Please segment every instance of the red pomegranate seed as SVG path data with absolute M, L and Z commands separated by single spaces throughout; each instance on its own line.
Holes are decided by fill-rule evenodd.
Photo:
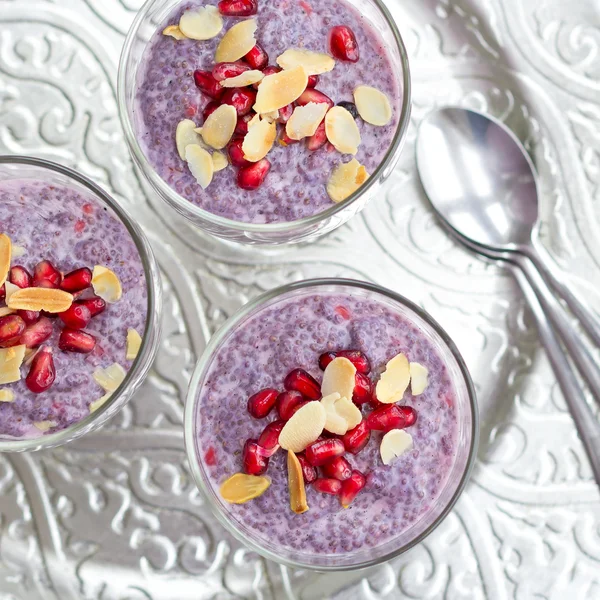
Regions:
M 335 307 L 334 311 L 344 319 L 349 320 L 351 316 L 350 312 L 346 307 L 342 305 L 339 305 Z
M 258 4 L 258 0 L 221 0 L 218 4 L 218 8 L 221 14 L 225 16 L 249 16 L 257 13 Z
M 0 318 L 0 347 L 9 347 L 18 343 L 21 336 L 26 328 L 26 323 L 18 314 L 10 314 Z
M 202 113 L 203 115 L 203 123 L 204 121 L 205 123 L 208 118 L 220 105 L 221 104 L 217 101 L 210 101 L 204 108 Z
M 225 90 L 213 76 L 211 71 L 196 70 L 194 73 L 194 77 L 195 85 L 206 95 L 217 100 L 223 96 Z
M 25 322 L 27 326 L 37 322 L 40 317 L 40 312 L 38 311 L 22 310 L 18 310 L 17 313 Z
M 244 158 L 244 153 L 242 147 L 243 141 L 243 137 L 235 137 L 230 143 L 227 149 L 230 160 L 233 165 L 237 167 L 242 167 L 251 165 L 252 163 Z
M 78 330 L 85 328 L 89 323 L 91 319 L 91 314 L 88 308 L 84 305 L 75 303 L 71 305 L 71 307 L 58 315 L 68 328 Z
M 288 122 L 292 115 L 294 108 L 293 104 L 289 104 L 279 110 L 278 122 L 282 124 L 286 124 Z
M 84 231 L 86 226 L 86 222 L 82 219 L 78 219 L 74 225 L 74 229 L 76 233 L 80 233 Z
M 342 482 L 340 497 L 340 502 L 343 507 L 347 508 L 358 494 L 366 485 L 366 478 L 359 470 L 353 470 L 350 478 L 349 478 Z
M 248 123 L 253 119 L 256 114 L 254 111 L 252 111 L 246 115 L 239 117 L 238 118 L 234 134 L 238 134 L 245 135 L 248 131 Z
M 354 454 L 357 454 L 366 446 L 369 441 L 371 433 L 367 425 L 366 420 L 363 419 L 358 426 L 344 434 L 341 439 L 347 452 Z
M 236 62 L 226 62 L 218 63 L 213 67 L 212 74 L 215 80 L 222 81 L 226 79 L 235 77 L 249 70 L 251 66 L 241 61 Z
M 216 460 L 216 452 L 214 447 L 210 446 L 206 451 L 204 456 L 204 460 L 207 465 L 210 466 L 215 466 L 217 461 Z
M 302 468 L 304 480 L 306 484 L 310 484 L 314 482 L 317 478 L 317 472 L 316 468 L 311 465 L 303 454 L 296 454 Z
M 77 304 L 87 307 L 89 311 L 92 318 L 97 315 L 101 313 L 105 310 L 106 306 L 106 302 L 102 298 L 98 297 L 94 297 L 77 301 Z
M 259 446 L 256 439 L 250 439 L 245 442 L 242 454 L 243 468 L 244 472 L 251 475 L 261 475 L 266 472 L 269 463 L 269 459 L 261 455 Z
M 260 187 L 263 183 L 271 167 L 271 163 L 265 158 L 264 159 L 245 167 L 240 168 L 237 177 L 237 184 L 240 188 L 248 190 L 254 190 Z
M 244 59 L 252 69 L 261 70 L 261 71 L 267 67 L 269 61 L 269 57 L 265 50 L 257 43 L 244 57 Z
M 414 424 L 417 417 L 416 412 L 412 407 L 404 406 L 399 406 L 395 404 L 387 404 L 372 411 L 367 417 L 366 422 L 369 429 L 374 430 L 388 431 L 392 429 L 402 429 L 410 426 Z
M 90 215 L 94 213 L 94 205 L 90 203 L 85 203 L 82 208 L 84 213 L 88 215 Z
M 340 351 L 334 351 L 323 353 L 319 358 L 319 366 L 323 371 L 334 358 L 339 357 L 347 358 L 351 362 L 353 363 L 359 373 L 368 374 L 371 368 L 369 361 L 365 355 L 360 350 L 344 350 Z
M 322 493 L 333 495 L 338 495 L 342 488 L 342 482 L 336 479 L 326 478 L 317 478 L 312 484 L 314 488 L 318 491 Z
M 65 328 L 62 331 L 60 335 L 58 345 L 60 349 L 66 352 L 83 353 L 85 354 L 93 351 L 96 344 L 96 340 L 94 336 L 83 331 L 73 330 Z
M 231 105 L 236 109 L 238 116 L 242 116 L 247 115 L 251 111 L 256 99 L 256 92 L 249 88 L 228 88 L 225 92 L 221 99 L 221 103 Z
M 307 88 L 296 101 L 297 106 L 303 106 L 311 102 L 318 103 L 323 103 L 327 104 L 330 108 L 334 106 L 333 101 L 327 96 L 321 92 L 315 89 Z
M 60 287 L 65 291 L 73 293 L 81 291 L 87 288 L 91 285 L 92 277 L 92 272 L 87 266 L 73 271 L 65 275 Z
M 258 445 L 269 452 L 265 455 L 269 457 L 275 453 L 280 447 L 278 442 L 281 431 L 285 424 L 285 421 L 281 420 L 271 422 L 267 425 L 261 434 L 258 439 Z
M 42 393 L 51 387 L 55 380 L 56 374 L 51 348 L 44 347 L 33 358 L 30 369 L 25 381 L 29 390 L 34 393 Z
M 264 69 L 263 68 L 263 73 L 264 77 L 283 71 L 280 67 L 276 66 L 269 66 Z M 258 89 L 258 86 L 259 88 L 261 82 L 256 82 L 258 83 L 253 84 L 254 89 Z
M 267 388 L 260 391 L 250 396 L 248 400 L 247 407 L 248 412 L 255 418 L 260 419 L 267 416 L 275 404 L 279 393 L 277 389 Z
M 11 268 L 9 274 L 9 281 L 21 289 L 31 287 L 33 281 L 32 277 L 28 271 L 24 267 L 16 265 Z
M 282 128 L 279 134 L 279 136 L 278 140 L 280 144 L 281 145 L 285 147 L 290 145 L 293 144 L 298 143 L 299 140 L 294 140 L 289 137 L 285 128 Z
M 304 402 L 304 397 L 299 391 L 293 390 L 280 393 L 277 399 L 277 410 L 280 418 L 286 421 L 289 420 L 294 412 L 294 408 Z
M 60 286 L 62 279 L 62 275 L 54 266 L 50 261 L 44 260 L 37 264 L 34 269 L 33 280 L 33 286 L 37 287 L 56 288 Z
M 318 440 L 306 448 L 305 453 L 307 459 L 310 464 L 314 466 L 320 466 L 333 459 L 344 454 L 345 450 L 343 442 L 337 438 L 326 439 Z
M 284 381 L 284 386 L 286 390 L 296 390 L 300 392 L 305 396 L 313 400 L 317 400 L 321 397 L 320 384 L 308 373 L 302 369 L 295 369 L 287 375 Z
M 4 299 L 6 295 L 6 288 L 4 283 L 0 288 L 0 299 Z
M 321 466 L 321 470 L 326 477 L 343 481 L 351 477 L 352 473 L 352 468 L 349 462 L 342 456 L 338 456 L 331 461 Z
M 327 141 L 325 122 L 322 122 L 317 128 L 314 134 L 306 139 L 306 145 L 307 149 L 311 151 L 315 151 L 319 149 L 324 146 Z
M 352 30 L 346 26 L 336 26 L 331 29 L 329 36 L 329 44 L 332 55 L 339 60 L 351 62 L 357 62 L 360 56 L 358 43 Z
M 51 320 L 43 316 L 37 322 L 28 326 L 20 337 L 20 343 L 25 345 L 28 348 L 36 348 L 49 338 L 53 331 L 53 325 Z
M 308 82 L 307 87 L 313 89 L 311 88 L 315 88 L 318 84 L 320 79 L 318 75 L 310 75 L 308 78 Z
M 372 399 L 373 391 L 372 383 L 368 376 L 357 371 L 355 375 L 355 385 L 352 400 L 356 405 L 361 405 L 368 402 Z

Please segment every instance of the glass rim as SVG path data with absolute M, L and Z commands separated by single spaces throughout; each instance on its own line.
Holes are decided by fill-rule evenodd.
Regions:
M 135 244 L 145 273 L 147 297 L 147 314 L 142 342 L 137 356 L 122 382 L 107 402 L 78 422 L 60 431 L 33 438 L 22 439 L 18 438 L 0 438 L 0 452 L 21 452 L 52 448 L 69 442 L 99 428 L 123 406 L 128 397 L 123 395 L 134 378 L 143 376 L 149 369 L 158 349 L 151 333 L 159 330 L 159 315 L 161 303 L 160 290 L 156 282 L 159 277 L 158 267 L 150 246 L 141 229 L 133 220 L 122 206 L 99 186 L 86 176 L 68 167 L 45 159 L 21 155 L 0 155 L 0 165 L 21 165 L 45 169 L 64 176 L 78 183 L 92 193 L 96 199 L 108 206 L 124 225 Z
M 377 284 L 344 278 L 316 278 L 284 285 L 261 294 L 240 308 L 212 335 L 194 369 L 187 392 L 184 419 L 184 441 L 186 452 L 192 475 L 197 486 L 207 500 L 212 512 L 223 526 L 237 539 L 252 550 L 269 559 L 289 567 L 314 570 L 325 572 L 361 569 L 379 564 L 399 556 L 422 541 L 437 528 L 449 513 L 462 493 L 468 481 L 475 462 L 479 438 L 479 415 L 475 387 L 465 362 L 456 345 L 447 333 L 428 312 L 402 295 Z M 468 396 L 468 404 L 471 415 L 470 443 L 465 466 L 455 490 L 446 505 L 434 521 L 417 536 L 406 544 L 383 555 L 356 564 L 338 565 L 316 565 L 300 561 L 291 560 L 280 556 L 263 547 L 240 532 L 235 525 L 213 498 L 214 492 L 205 479 L 196 453 L 194 427 L 196 411 L 198 387 L 213 357 L 213 353 L 239 322 L 255 310 L 273 299 L 293 291 L 319 286 L 344 286 L 358 288 L 382 295 L 411 310 L 431 327 L 451 353 L 459 368 Z
M 127 143 L 135 162 L 149 180 L 153 187 L 173 202 L 180 214 L 192 213 L 194 217 L 209 222 L 214 225 L 234 230 L 239 233 L 280 233 L 291 232 L 300 227 L 308 227 L 335 215 L 357 200 L 377 182 L 395 156 L 405 139 L 410 121 L 412 101 L 412 89 L 408 54 L 402 37 L 394 19 L 382 0 L 371 0 L 377 7 L 393 33 L 399 53 L 402 67 L 402 104 L 398 125 L 389 148 L 375 171 L 359 189 L 343 201 L 313 215 L 292 221 L 261 224 L 238 221 L 217 215 L 198 206 L 178 193 L 162 179 L 148 160 L 137 139 L 128 109 L 128 100 L 125 93 L 127 75 L 126 65 L 139 30 L 152 4 L 160 0 L 147 0 L 138 12 L 127 34 L 120 57 L 117 80 L 117 90 L 118 112 Z

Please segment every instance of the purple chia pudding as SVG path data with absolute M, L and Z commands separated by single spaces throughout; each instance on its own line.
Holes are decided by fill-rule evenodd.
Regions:
M 224 33 L 241 18 L 225 17 L 223 30 L 216 38 L 206 41 L 176 40 L 161 33 L 166 26 L 177 23 L 184 11 L 208 4 L 203 0 L 190 0 L 182 3 L 161 23 L 146 49 L 138 74 L 134 127 L 141 146 L 152 167 L 171 188 L 194 204 L 216 215 L 237 221 L 260 224 L 294 221 L 317 214 L 334 205 L 326 190 L 326 184 L 334 168 L 352 157 L 337 152 L 329 145 L 311 152 L 303 142 L 284 146 L 276 142 L 267 156 L 271 168 L 261 188 L 249 191 L 242 189 L 236 184 L 236 169 L 231 165 L 215 174 L 211 184 L 203 190 L 178 154 L 175 143 L 175 131 L 180 120 L 191 119 L 201 126 L 203 109 L 212 99 L 203 95 L 195 85 L 193 74 L 196 69 L 212 71 L 215 50 Z M 289 48 L 302 48 L 318 52 L 328 52 L 328 34 L 332 27 L 343 24 L 354 31 L 360 50 L 360 59 L 355 63 L 337 60 L 333 71 L 320 75 L 316 89 L 330 97 L 334 103 L 353 102 L 353 90 L 360 85 L 372 86 L 386 94 L 392 107 L 392 120 L 383 127 L 372 126 L 361 119 L 356 120 L 362 140 L 355 158 L 371 173 L 379 166 L 391 145 L 398 125 L 401 108 L 401 87 L 382 37 L 369 20 L 346 0 L 260 0 L 256 18 L 258 22 L 257 40 L 270 56 L 270 64 L 275 65 L 275 59 Z M 279 137 L 284 126 L 279 125 Z
M 14 401 L 0 403 L 0 438 L 32 438 L 62 430 L 82 420 L 90 414 L 90 404 L 104 396 L 105 392 L 92 377 L 95 370 L 119 363 L 127 372 L 134 362 L 126 359 L 126 340 L 128 329 L 134 329 L 143 337 L 145 327 L 148 301 L 145 273 L 136 245 L 121 220 L 91 195 L 62 185 L 47 184 L 42 181 L 13 179 L 0 182 L 0 232 L 10 236 L 13 248 L 18 247 L 17 257 L 13 254 L 11 265 L 22 265 L 32 274 L 39 261 L 48 260 L 65 274 L 81 267 L 105 266 L 115 272 L 121 283 L 123 294 L 118 302 L 106 305 L 106 309 L 92 318 L 84 330 L 96 338 L 94 350 L 88 354 L 65 352 L 58 348 L 58 338 L 64 326 L 60 318 L 52 318 L 53 333 L 41 346 L 51 347 L 57 377 L 50 388 L 40 394 L 30 391 L 25 381 L 31 363 L 21 365 L 21 380 L 0 386 L 1 390 L 13 390 Z M 81 297 L 92 297 L 92 291 L 88 288 Z M 49 429 L 37 427 L 42 422 Z
M 403 352 L 411 362 L 417 362 L 429 369 L 429 385 L 421 395 L 413 396 L 409 387 L 400 403 L 415 408 L 417 422 L 405 430 L 413 437 L 413 448 L 386 467 L 378 454 L 383 432 L 374 430 L 366 447 L 356 455 L 346 453 L 345 458 L 366 476 L 366 484 L 347 509 L 342 509 L 338 497 L 319 493 L 310 485 L 305 486 L 309 510 L 301 515 L 290 511 L 285 450 L 279 450 L 271 459 L 266 473 L 272 483 L 263 495 L 240 505 L 221 502 L 222 508 L 238 529 L 264 547 L 300 555 L 341 556 L 375 549 L 412 530 L 433 508 L 448 500 L 440 497 L 459 458 L 459 421 L 465 417 L 457 405 L 459 385 L 455 370 L 448 367 L 449 351 L 414 319 L 381 295 L 357 289 L 349 293 L 329 292 L 317 293 L 309 288 L 303 293 L 277 299 L 236 325 L 223 340 L 211 358 L 197 396 L 195 435 L 196 454 L 209 485 L 218 498 L 220 484 L 234 473 L 242 471 L 242 449 L 247 438 L 258 438 L 267 423 L 279 418 L 275 409 L 265 419 L 254 419 L 247 412 L 247 397 L 264 388 L 283 389 L 283 380 L 292 369 L 303 368 L 320 382 L 323 376 L 317 362 L 321 353 L 345 349 L 361 350 L 368 358 L 372 367 L 369 377 L 375 383 L 390 359 Z M 363 417 L 373 409 L 366 404 L 362 406 Z

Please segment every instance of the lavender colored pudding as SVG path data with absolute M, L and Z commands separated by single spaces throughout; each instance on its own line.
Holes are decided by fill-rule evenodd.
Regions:
M 366 475 L 367 484 L 347 509 L 342 509 L 338 497 L 322 494 L 308 484 L 306 491 L 309 510 L 301 515 L 290 511 L 285 451 L 280 450 L 272 457 L 266 474 L 273 482 L 262 496 L 240 505 L 221 503 L 236 526 L 263 545 L 314 555 L 333 555 L 348 554 L 385 544 L 417 524 L 439 500 L 457 456 L 459 431 L 456 387 L 438 344 L 414 322 L 376 294 L 362 291 L 348 296 L 333 292 L 316 295 L 312 292 L 281 299 L 257 311 L 230 332 L 213 356 L 197 400 L 196 453 L 218 498 L 220 484 L 231 475 L 242 470 L 241 452 L 247 438 L 257 438 L 268 422 L 278 418 L 276 409 L 265 419 L 253 419 L 246 410 L 248 396 L 264 388 L 272 387 L 282 390 L 284 377 L 294 368 L 303 368 L 320 382 L 323 376 L 318 366 L 319 355 L 324 352 L 343 349 L 361 350 L 371 361 L 371 381 L 376 381 L 390 359 L 402 351 L 411 362 L 419 362 L 429 370 L 429 384 L 422 395 L 414 396 L 407 390 L 401 403 L 413 407 L 417 413 L 417 422 L 406 430 L 413 436 L 413 449 L 385 467 L 378 452 L 383 432 L 373 431 L 368 445 L 357 455 L 345 454 L 352 466 Z M 363 404 L 363 416 L 372 410 Z
M 326 184 L 334 168 L 352 158 L 325 146 L 315 151 L 309 151 L 303 142 L 283 147 L 277 141 L 267 156 L 272 166 L 260 189 L 249 191 L 242 189 L 236 183 L 236 169 L 232 166 L 214 174 L 213 180 L 206 190 L 202 189 L 177 153 L 175 135 L 177 124 L 184 119 L 193 119 L 199 127 L 202 123 L 202 110 L 211 99 L 203 95 L 194 84 L 193 74 L 196 69 L 213 70 L 215 49 L 223 34 L 241 18 L 225 17 L 223 31 L 215 39 L 201 42 L 190 40 L 178 41 L 161 33 L 167 25 L 176 24 L 184 11 L 208 4 L 216 4 L 215 0 L 191 0 L 183 3 L 160 25 L 146 49 L 139 71 L 135 113 L 135 127 L 138 139 L 149 162 L 159 175 L 178 193 L 194 204 L 216 215 L 237 221 L 260 224 L 292 221 L 314 215 L 334 205 L 326 192 Z M 317 88 L 336 103 L 353 100 L 353 90 L 360 85 L 373 86 L 386 94 L 393 109 L 392 120 L 385 127 L 376 127 L 356 118 L 362 139 L 356 158 L 371 174 L 379 166 L 391 144 L 398 125 L 401 102 L 401 87 L 381 35 L 364 16 L 345 0 L 260 0 L 256 18 L 258 22 L 257 40 L 270 56 L 270 64 L 275 65 L 275 59 L 290 47 L 303 48 L 319 52 L 328 52 L 328 33 L 334 25 L 347 25 L 354 31 L 360 48 L 360 60 L 354 63 L 337 60 L 333 71 L 321 75 Z
M 14 402 L 0 402 L 0 437 L 32 438 L 43 434 L 34 424 L 49 421 L 56 424 L 45 432 L 51 433 L 64 429 L 90 415 L 90 404 L 106 394 L 93 378 L 93 371 L 118 363 L 127 371 L 134 362 L 125 359 L 127 329 L 134 329 L 143 337 L 147 312 L 147 291 L 145 273 L 136 245 L 122 222 L 114 214 L 91 195 L 63 186 L 29 180 L 9 180 L 0 182 L 0 232 L 10 236 L 14 249 L 17 245 L 23 254 L 12 258 L 11 266 L 20 265 L 32 273 L 36 264 L 47 259 L 65 274 L 81 267 L 105 266 L 114 271 L 121 282 L 123 293 L 121 300 L 113 304 L 108 304 L 103 312 L 93 317 L 84 330 L 97 338 L 96 346 L 89 355 L 60 351 L 57 340 L 64 325 L 59 318 L 53 319 L 53 334 L 41 345 L 52 347 L 57 379 L 48 390 L 37 394 L 30 391 L 25 382 L 29 366 L 21 365 L 21 381 L 0 386 L 14 392 Z M 82 297 L 90 296 L 90 289 Z

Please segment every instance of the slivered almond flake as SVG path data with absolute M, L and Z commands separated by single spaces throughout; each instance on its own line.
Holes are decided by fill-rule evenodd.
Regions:
M 178 41 L 185 39 L 189 39 L 181 31 L 178 25 L 170 25 L 165 28 L 162 33 L 163 35 L 172 37 Z
M 253 162 L 257 162 L 266 156 L 271 149 L 274 143 L 277 134 L 276 123 L 271 123 L 266 120 L 262 120 L 252 127 L 245 136 L 242 145 L 242 149 L 246 160 Z
M 261 119 L 267 120 L 270 122 L 276 121 L 279 117 L 279 110 L 275 110 L 260 115 Z
M 302 467 L 297 457 L 294 452 L 288 450 L 287 462 L 288 476 L 288 483 L 290 499 L 290 507 L 293 512 L 297 514 L 301 514 L 309 510 L 306 497 L 306 492 Z
M 227 502 L 237 504 L 242 504 L 260 496 L 267 490 L 271 483 L 269 478 L 264 476 L 257 476 L 240 473 L 236 473 L 223 482 L 220 488 L 221 497 Z
M 91 414 L 92 413 L 99 409 L 102 406 L 109 400 L 112 395 L 112 393 L 108 392 L 107 393 L 97 400 L 91 402 L 89 406 L 89 410 Z
M 336 392 L 334 392 L 325 397 L 320 401 L 326 412 L 326 421 L 324 429 L 332 433 L 339 435 L 343 435 L 348 431 L 358 425 L 362 419 L 361 411 L 349 399 L 342 397 Z
M 207 6 L 184 12 L 181 17 L 179 23 L 179 30 L 185 36 L 192 39 L 201 41 L 211 39 L 217 36 L 221 31 L 223 27 L 223 20 L 216 6 Z
M 0 349 L 0 385 L 11 383 L 18 381 L 21 379 L 20 367 L 23 361 L 25 355 L 26 347 L 24 344 L 6 349 Z
M 324 372 L 321 387 L 321 392 L 323 396 L 327 396 L 332 393 L 337 392 L 340 396 L 348 399 L 352 398 L 355 382 L 356 368 L 352 362 L 346 358 L 341 357 L 337 357 L 328 364 Z
M 422 394 L 428 386 L 428 369 L 419 363 L 412 362 L 409 364 L 411 392 L 413 396 Z
M 5 302 L 8 304 L 9 299 L 13 296 L 12 295 L 20 289 L 22 289 L 9 281 L 5 281 Z
M 27 348 L 25 351 L 24 360 L 22 364 L 25 365 L 30 365 L 33 360 L 33 359 L 41 349 L 41 347 L 37 347 L 39 348 Z
M 291 69 L 298 66 L 303 66 L 308 75 L 317 75 L 331 71 L 335 65 L 335 60 L 327 54 L 301 49 L 291 48 L 287 50 L 276 59 L 277 64 L 284 69 Z
M 224 104 L 215 110 L 207 119 L 202 127 L 201 134 L 204 142 L 213 148 L 219 150 L 225 147 L 231 139 L 237 123 L 237 114 L 236 110 L 233 106 Z
M 6 316 L 15 312 L 14 310 L 8 307 L 0 307 L 0 317 L 2 317 Z
M 359 408 L 348 398 L 343 397 L 335 403 L 335 411 L 346 420 L 348 430 L 355 428 L 362 420 L 362 414 Z
M 4 389 L 0 390 L 0 402 L 13 402 L 14 400 L 14 393 L 12 390 L 8 389 Z
M 126 375 L 126 372 L 120 364 L 115 363 L 104 369 L 98 368 L 93 373 L 93 378 L 106 392 L 113 393 L 123 381 Z
M 329 197 L 333 202 L 338 203 L 344 200 L 359 189 L 362 184 L 368 178 L 368 174 L 363 166 L 360 165 L 356 159 L 352 159 L 349 163 L 342 163 L 335 168 L 331 175 L 326 187 Z
M 384 126 L 388 124 L 392 117 L 392 109 L 388 97 L 382 92 L 375 88 L 368 86 L 359 86 L 354 91 L 354 99 L 357 110 L 362 119 L 368 123 L 377 126 Z
M 325 116 L 329 108 L 327 104 L 323 103 L 318 103 L 310 102 L 303 106 L 297 106 L 294 110 L 286 126 L 286 133 L 291 139 L 298 140 L 314 135 L 319 125 Z
M 380 403 L 389 404 L 394 403 L 401 400 L 410 382 L 410 372 L 408 360 L 404 354 L 399 353 L 386 364 L 386 369 L 381 375 L 376 387 L 376 396 Z
M 19 289 L 12 294 L 8 301 L 8 307 L 15 310 L 23 310 L 38 311 L 42 310 L 52 313 L 58 313 L 66 311 L 71 305 L 73 301 L 73 297 L 70 293 L 57 289 L 31 287 L 29 288 Z
M 203 145 L 202 138 L 196 130 L 196 125 L 193 121 L 186 119 L 179 122 L 176 129 L 176 137 L 175 135 L 177 150 L 179 155 L 182 160 L 185 160 L 185 150 L 188 145 L 196 144 L 197 145 Z
M 248 123 L 248 130 L 252 127 L 256 125 L 261 122 L 261 120 L 260 115 L 256 114 Z
M 357 124 L 349 111 L 340 106 L 335 106 L 327 112 L 325 119 L 326 134 L 328 139 L 338 151 L 342 153 L 355 155 L 361 142 L 361 136 Z
M 308 76 L 305 69 L 301 66 L 300 66 L 264 77 L 259 87 L 255 104 L 254 109 L 257 113 L 262 114 L 281 109 L 299 98 L 306 88 L 308 83 Z
M 259 82 L 264 78 L 264 74 L 258 70 L 251 70 L 244 72 L 237 76 L 223 80 L 220 83 L 222 87 L 228 88 L 239 87 L 243 87 L 251 85 Z
M 214 171 L 214 167 L 212 157 L 208 151 L 198 145 L 193 144 L 186 147 L 186 159 L 188 167 L 190 171 L 200 186 L 205 190 L 212 181 Z
M 212 153 L 213 168 L 214 172 L 220 171 L 228 167 L 229 163 L 226 156 L 222 152 L 216 151 Z
M 39 430 L 43 432 L 45 432 L 52 428 L 57 426 L 57 422 L 49 420 L 45 420 L 45 421 L 34 422 L 33 425 Z
M 95 294 L 103 299 L 108 303 L 116 303 L 122 298 L 122 287 L 117 275 L 111 269 L 99 265 L 95 265 L 93 270 L 92 279 L 92 286 Z
M 363 165 L 361 165 L 358 170 L 356 177 L 355 182 L 358 186 L 362 185 L 369 177 L 369 175 L 366 169 Z
M 19 258 L 25 255 L 26 253 L 26 248 L 20 245 L 18 245 L 12 244 L 12 259 Z
M 7 278 L 10 269 L 11 259 L 12 246 L 10 237 L 5 234 L 0 234 L 0 286 L 4 284 Z
M 412 436 L 405 431 L 396 429 L 394 429 L 386 433 L 382 439 L 380 447 L 380 454 L 384 465 L 388 465 L 396 458 L 402 455 L 413 447 L 413 443 Z
M 220 42 L 216 50 L 215 59 L 215 63 L 226 62 L 234 62 L 240 59 L 253 49 L 256 44 L 255 34 L 257 29 L 257 23 L 256 19 L 248 19 L 236 24 L 227 31 Z
M 130 328 L 127 332 L 126 351 L 126 360 L 132 360 L 136 358 L 138 353 L 141 346 L 142 339 L 139 333 L 134 329 Z
M 300 408 L 286 423 L 281 431 L 279 438 L 279 444 L 285 450 L 290 450 L 293 452 L 300 452 L 317 439 L 324 429 L 326 418 L 325 410 L 321 403 L 316 401 L 312 401 Z

